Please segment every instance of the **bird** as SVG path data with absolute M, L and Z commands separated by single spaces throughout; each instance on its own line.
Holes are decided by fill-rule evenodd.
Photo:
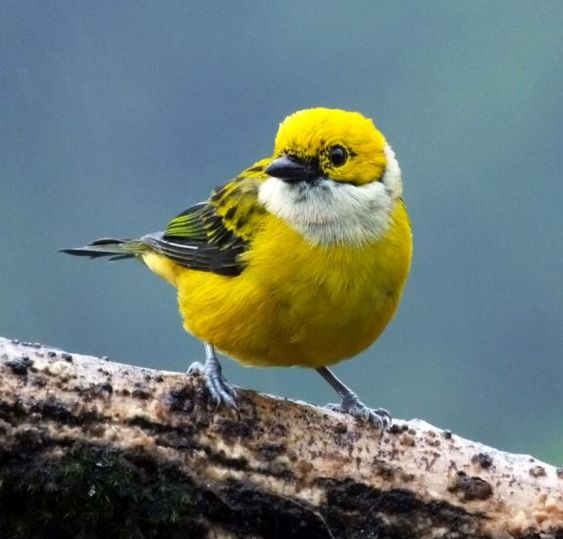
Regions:
M 279 125 L 272 155 L 259 160 L 231 180 L 214 190 L 206 201 L 195 204 L 172 219 L 164 230 L 133 239 L 102 238 L 80 248 L 60 249 L 65 253 L 93 258 L 107 257 L 111 260 L 135 258 L 177 289 L 178 304 L 185 329 L 204 343 L 205 363 L 194 362 L 187 371 L 202 373 L 208 391 L 219 406 L 237 408 L 237 390 L 225 380 L 217 350 L 246 366 L 271 367 L 304 367 L 316 370 L 340 396 L 340 402 L 326 407 L 384 429 L 392 420 L 385 408 L 371 409 L 328 368 L 360 353 L 379 337 L 397 310 L 411 266 L 412 238 L 410 222 L 403 196 L 401 172 L 395 153 L 373 121 L 359 112 L 320 107 L 300 110 L 286 117 Z

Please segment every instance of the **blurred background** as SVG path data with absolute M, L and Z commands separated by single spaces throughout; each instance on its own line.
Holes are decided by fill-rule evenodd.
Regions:
M 557 0 L 540 2 L 266 2 L 40 2 L 11 0 L 0 3 L 0 334 L 159 369 L 180 370 L 203 355 L 201 345 L 182 330 L 173 289 L 133 260 L 118 263 L 92 262 L 57 254 L 57 250 L 108 235 L 129 237 L 164 228 L 167 220 L 270 151 L 279 121 L 297 109 L 318 105 L 358 110 L 374 118 L 395 149 L 403 171 L 406 197 L 414 228 L 415 254 L 412 273 L 398 316 L 376 344 L 360 356 L 336 367 L 336 373 L 370 405 L 387 407 L 398 418 L 420 417 L 461 435 L 514 452 L 527 452 L 556 464 L 563 464 L 563 31 L 563 3 Z M 315 372 L 297 369 L 246 369 L 226 359 L 227 376 L 234 384 L 321 404 L 335 399 L 330 388 Z

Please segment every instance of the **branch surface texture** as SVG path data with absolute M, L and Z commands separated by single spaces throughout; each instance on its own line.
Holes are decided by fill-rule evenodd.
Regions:
M 0 338 L 0 537 L 58 537 L 285 538 L 494 538 L 563 539 L 563 471 L 525 455 L 509 454 L 460 437 L 419 420 L 397 421 L 382 433 L 347 416 L 295 402 L 239 389 L 239 412 L 214 408 L 199 376 L 156 371 Z

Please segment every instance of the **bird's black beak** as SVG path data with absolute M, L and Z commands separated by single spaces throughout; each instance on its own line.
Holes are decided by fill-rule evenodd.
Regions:
M 318 170 L 310 162 L 306 162 L 293 155 L 284 155 L 272 161 L 266 168 L 265 171 L 269 176 L 281 179 L 287 182 L 312 181 L 318 174 Z

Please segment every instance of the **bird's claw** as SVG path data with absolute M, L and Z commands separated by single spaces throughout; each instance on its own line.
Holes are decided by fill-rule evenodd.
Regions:
M 200 363 L 202 362 L 194 361 L 196 362 L 191 363 L 188 368 L 186 372 L 186 373 L 190 375 L 195 374 L 203 374 L 205 370 L 204 364 Z
M 389 412 L 383 408 L 373 409 L 370 408 L 357 399 L 345 399 L 340 403 L 335 403 L 327 404 L 324 408 L 334 411 L 347 414 L 359 420 L 370 423 L 377 427 L 378 429 L 383 430 L 392 423 L 392 418 Z
M 199 362 L 194 362 L 188 367 L 187 374 L 198 374 L 203 375 L 206 387 L 217 407 L 224 406 L 234 409 L 237 409 L 236 396 L 236 390 L 225 380 L 220 371 L 214 366 L 207 363 L 203 364 Z
M 236 400 L 236 390 L 221 376 L 214 376 L 205 374 L 205 377 L 207 388 L 211 395 L 217 406 L 225 406 L 232 409 L 236 409 L 238 408 Z

